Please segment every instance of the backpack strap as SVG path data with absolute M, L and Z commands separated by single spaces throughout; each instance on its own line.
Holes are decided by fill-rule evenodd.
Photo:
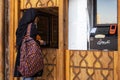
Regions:
M 28 25 L 26 35 L 26 36 L 30 36 L 31 27 L 32 23 L 31 23 L 29 24 Z

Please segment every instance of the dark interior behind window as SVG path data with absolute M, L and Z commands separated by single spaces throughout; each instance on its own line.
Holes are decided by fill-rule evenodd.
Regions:
M 42 47 L 53 48 L 58 48 L 58 15 L 55 15 L 43 12 L 38 11 L 38 17 L 39 19 L 37 25 L 39 27 L 37 27 L 39 35 L 40 35 L 42 39 L 46 41 L 46 45 Z

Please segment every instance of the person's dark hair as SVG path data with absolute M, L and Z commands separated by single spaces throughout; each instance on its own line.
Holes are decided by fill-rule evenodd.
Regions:
M 23 15 L 19 22 L 18 27 L 16 31 L 16 46 L 19 47 L 21 45 L 22 39 L 26 33 L 28 24 L 31 23 L 33 23 L 35 19 L 36 15 L 36 13 L 35 9 L 31 8 L 26 10 L 23 12 Z

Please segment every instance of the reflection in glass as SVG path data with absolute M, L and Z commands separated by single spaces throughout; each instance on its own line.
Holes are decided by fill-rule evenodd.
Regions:
M 97 12 L 96 16 L 97 20 L 96 18 L 97 24 L 116 24 L 117 22 L 117 0 L 97 0 Z

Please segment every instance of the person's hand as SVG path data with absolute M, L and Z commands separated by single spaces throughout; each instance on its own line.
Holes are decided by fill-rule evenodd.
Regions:
M 46 42 L 43 40 L 39 40 L 41 46 L 42 45 L 46 45 Z
M 40 35 L 37 35 L 36 38 L 36 40 L 41 40 L 41 39 Z

